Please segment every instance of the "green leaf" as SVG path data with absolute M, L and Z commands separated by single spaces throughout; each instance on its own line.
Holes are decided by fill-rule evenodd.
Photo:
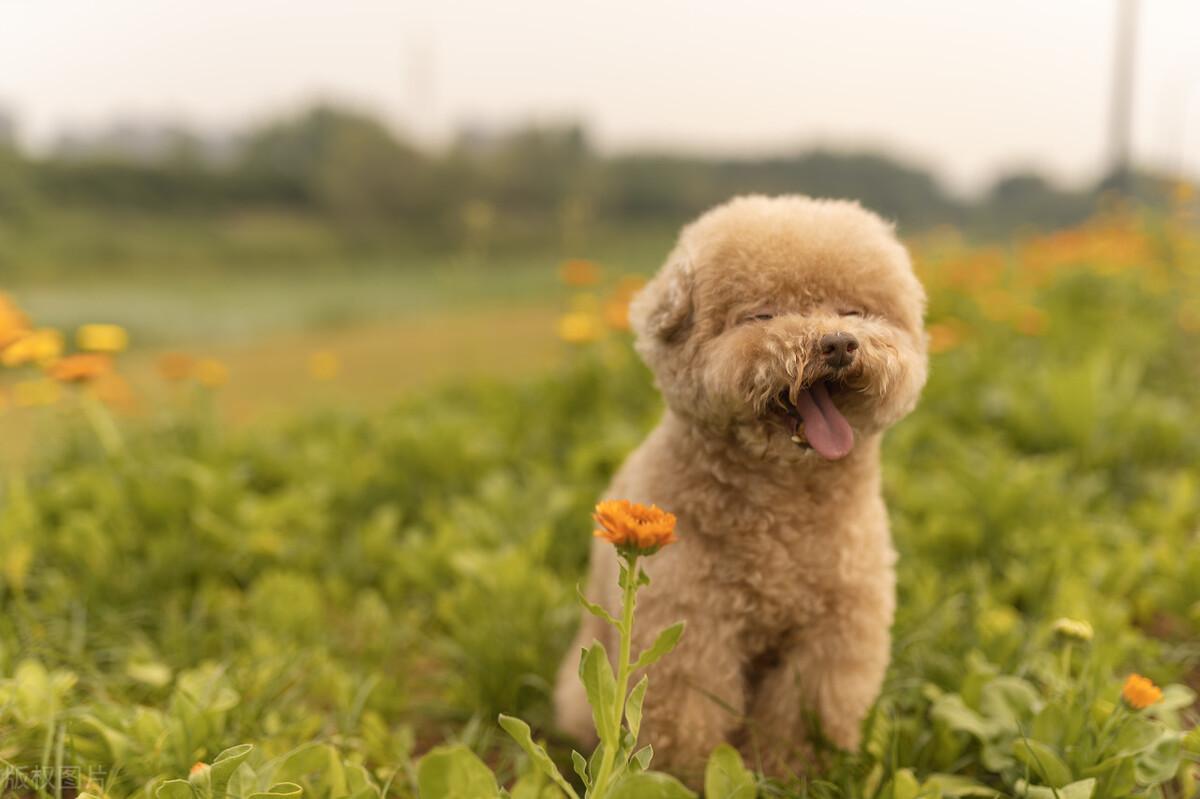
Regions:
M 1029 767 L 1032 772 L 1040 776 L 1045 783 L 1054 788 L 1060 788 L 1072 782 L 1073 776 L 1069 767 L 1051 747 L 1034 739 L 1025 738 L 1014 741 L 1013 750 L 1017 760 Z
M 590 787 L 591 781 L 588 772 L 588 763 L 582 754 L 572 749 L 571 756 L 574 771 L 580 778 L 585 787 Z
M 1057 789 L 1044 786 L 1029 785 L 1025 780 L 1018 780 L 1016 784 L 1017 795 L 1031 799 L 1091 799 L 1096 786 L 1096 781 L 1093 777 L 1085 780 L 1078 781 Z
M 619 626 L 618 620 L 609 613 L 601 606 L 588 600 L 584 593 L 581 584 L 576 583 L 576 589 L 577 597 L 587 611 L 593 615 L 606 621 L 613 626 Z
M 1040 696 L 1032 684 L 1025 680 L 1014 676 L 1000 676 L 991 680 L 982 687 L 979 702 L 980 713 L 992 722 L 1000 726 L 1004 731 L 1015 735 L 1020 733 L 1020 726 L 1033 716 L 1041 703 Z
M 471 750 L 462 745 L 436 747 L 420 759 L 417 768 L 418 789 L 421 799 L 491 799 L 498 796 L 500 792 L 493 773 Z
M 1197 700 L 1197 693 L 1188 687 L 1180 684 L 1173 684 L 1164 686 L 1162 699 L 1152 707 L 1155 714 L 1160 714 L 1165 711 L 1184 710 L 1191 707 Z
M 653 756 L 653 747 L 648 744 L 637 751 L 633 754 L 630 760 L 630 766 L 633 771 L 647 771 Z
M 658 772 L 639 772 L 629 774 L 620 780 L 606 799 L 695 799 L 696 794 L 690 790 L 675 778 Z
M 1163 732 L 1162 726 L 1141 716 L 1134 716 L 1126 721 L 1115 741 L 1104 754 L 1111 753 L 1122 756 L 1133 755 L 1145 750 L 1157 741 Z
M 302 745 L 285 755 L 278 769 L 275 773 L 282 778 L 296 781 L 318 772 L 325 768 L 329 760 L 328 745 L 317 742 L 311 742 Z
M 242 744 L 223 750 L 212 762 L 209 775 L 211 783 L 212 795 L 219 799 L 227 795 L 227 787 L 232 776 L 237 769 L 247 758 L 253 749 L 253 745 L 247 744 Z
M 247 799 L 296 799 L 302 795 L 303 791 L 300 785 L 292 782 L 280 782 L 272 785 L 268 791 L 251 793 Z
M 532 739 L 531 730 L 528 724 L 522 720 L 514 717 L 501 714 L 499 718 L 499 724 L 521 747 L 530 757 L 536 767 L 559 786 L 567 796 L 578 798 L 575 791 L 561 774 L 543 747 Z
M 880 795 L 886 799 L 916 799 L 920 791 L 920 786 L 910 769 L 905 768 L 895 772 L 892 779 L 884 787 Z
M 1192 755 L 1200 755 L 1200 727 L 1196 727 L 1185 735 L 1182 743 L 1184 751 Z
M 946 694 L 937 698 L 930 711 L 931 717 L 951 730 L 966 733 L 982 741 L 990 740 L 996 732 L 996 728 L 976 712 L 967 706 L 959 694 Z
M 1138 784 L 1155 785 L 1171 780 L 1178 771 L 1182 756 L 1182 734 L 1177 732 L 1166 732 L 1157 742 L 1137 757 L 1135 774 Z
M 685 623 L 681 621 L 663 630 L 652 645 L 640 654 L 633 666 L 634 670 L 650 666 L 674 649 L 683 634 Z
M 580 663 L 580 676 L 585 688 L 599 738 L 605 746 L 616 748 L 620 741 L 613 738 L 616 721 L 613 716 L 616 699 L 616 680 L 604 646 L 595 640 L 592 645 L 584 650 Z
M 1065 708 L 1059 704 L 1047 704 L 1035 717 L 1029 730 L 1030 736 L 1040 741 L 1059 742 L 1063 741 L 1066 734 L 1070 727 L 1070 719 Z
M 647 676 L 643 675 L 630 693 L 625 706 L 625 714 L 626 720 L 635 742 L 639 732 L 642 715 L 642 707 L 648 684 Z
M 166 781 L 159 786 L 155 793 L 156 799 L 194 799 L 195 794 L 191 784 L 188 780 L 178 779 Z
M 704 799 L 754 799 L 756 792 L 756 784 L 753 775 L 746 769 L 739 753 L 729 744 L 721 744 L 713 750 L 707 762 L 704 780 Z
M 932 788 L 945 797 L 959 798 L 972 797 L 983 797 L 987 799 L 997 799 L 1003 796 L 999 791 L 960 775 L 944 774 L 931 774 L 922 785 L 922 791 Z

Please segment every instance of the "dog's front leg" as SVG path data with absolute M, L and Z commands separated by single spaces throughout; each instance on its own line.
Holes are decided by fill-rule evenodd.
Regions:
M 642 741 L 654 747 L 654 767 L 672 772 L 691 785 L 702 784 L 705 761 L 714 748 L 731 737 L 744 720 L 745 701 L 739 627 L 733 620 L 718 618 L 711 610 L 682 612 L 665 602 L 658 604 L 647 600 L 645 617 L 638 620 L 644 638 L 636 643 L 643 647 L 649 645 L 652 633 L 683 616 L 688 624 L 678 648 L 651 668 L 645 704 Z
M 814 753 L 812 734 L 817 728 L 824 739 L 842 749 L 855 750 L 860 746 L 862 721 L 879 694 L 890 656 L 890 631 L 894 602 L 890 579 L 849 591 L 839 591 L 837 605 L 813 623 L 806 626 L 780 651 L 777 665 L 762 676 L 754 691 L 744 737 L 746 754 L 772 773 L 805 773 L 811 770 Z

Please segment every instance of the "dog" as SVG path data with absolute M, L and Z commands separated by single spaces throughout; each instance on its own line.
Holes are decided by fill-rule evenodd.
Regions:
M 698 785 L 706 758 L 720 742 L 733 742 L 750 764 L 775 777 L 812 773 L 827 744 L 854 751 L 860 744 L 862 723 L 877 697 L 888 665 L 895 600 L 894 551 L 880 486 L 881 434 L 913 409 L 926 379 L 925 293 L 892 226 L 855 203 L 794 196 L 744 196 L 714 208 L 683 229 L 663 267 L 632 300 L 629 316 L 637 350 L 654 375 L 666 406 L 663 419 L 617 473 L 604 496 L 657 505 L 677 515 L 680 542 L 643 561 L 651 582 L 639 597 L 634 653 L 647 646 L 660 629 L 682 619 L 687 626 L 678 648 L 652 668 L 642 723 L 643 739 L 653 746 L 655 765 Z M 580 649 L 598 639 L 615 653 L 615 632 L 586 612 L 577 638 L 559 670 L 554 694 L 557 725 L 582 742 L 595 742 L 592 717 L 577 673 Z M 586 594 L 613 614 L 619 612 L 618 559 L 612 547 L 598 540 L 593 546 Z

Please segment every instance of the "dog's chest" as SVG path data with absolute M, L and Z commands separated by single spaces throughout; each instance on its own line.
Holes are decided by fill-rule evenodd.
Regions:
M 748 630 L 758 630 L 768 636 L 777 636 L 804 626 L 828 611 L 828 605 L 846 573 L 846 562 L 853 555 L 842 542 L 846 537 L 841 529 L 830 529 L 830 523 L 813 516 L 799 519 L 771 513 L 762 513 L 742 530 L 730 530 L 722 539 L 730 544 L 721 555 L 727 567 L 719 569 L 728 583 L 729 595 L 738 597 L 742 604 Z

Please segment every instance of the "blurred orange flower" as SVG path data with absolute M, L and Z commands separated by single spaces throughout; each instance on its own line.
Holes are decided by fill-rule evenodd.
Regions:
M 567 286 L 580 287 L 595 285 L 601 281 L 601 268 L 592 261 L 581 259 L 572 259 L 564 262 L 560 268 L 560 278 Z
M 1019 332 L 1028 336 L 1039 336 L 1045 333 L 1048 322 L 1048 315 L 1041 309 L 1034 307 L 1026 307 L 1019 312 L 1013 322 L 1014 328 Z
M 678 541 L 675 532 L 677 517 L 653 505 L 648 506 L 625 500 L 606 500 L 596 505 L 593 517 L 599 527 L 593 534 L 615 545 L 618 549 L 640 554 L 652 554 L 662 547 Z
M 1160 688 L 1147 678 L 1135 673 L 1128 676 L 1122 690 L 1122 698 L 1131 708 L 1140 710 L 1159 702 L 1162 698 L 1163 694 Z
M 194 360 L 191 356 L 180 352 L 166 352 L 159 356 L 156 364 L 159 375 L 168 382 L 180 382 L 188 379 L 192 374 L 195 365 Z
M 927 331 L 929 338 L 929 349 L 932 354 L 939 354 L 956 348 L 966 336 L 966 327 L 962 322 L 956 319 L 948 319 L 944 321 L 929 325 Z
M 108 374 L 112 371 L 112 360 L 108 355 L 96 353 L 81 353 L 64 357 L 51 364 L 47 369 L 48 375 L 55 380 L 66 383 L 86 383 Z
M 603 307 L 603 317 L 605 322 L 611 329 L 624 331 L 629 329 L 629 305 L 633 297 L 645 284 L 645 279 L 637 275 L 625 275 L 619 282 L 612 295 L 605 303 Z
M 0 351 L 15 341 L 27 335 L 30 331 L 29 319 L 7 295 L 0 293 Z
M 627 300 L 623 300 L 619 298 L 614 298 L 605 303 L 603 311 L 604 322 L 612 329 L 624 331 L 629 329 L 629 304 Z
M 93 397 L 111 407 L 123 410 L 132 410 L 135 405 L 135 396 L 131 386 L 123 377 L 113 371 L 109 373 L 99 376 L 88 385 L 87 390 Z

